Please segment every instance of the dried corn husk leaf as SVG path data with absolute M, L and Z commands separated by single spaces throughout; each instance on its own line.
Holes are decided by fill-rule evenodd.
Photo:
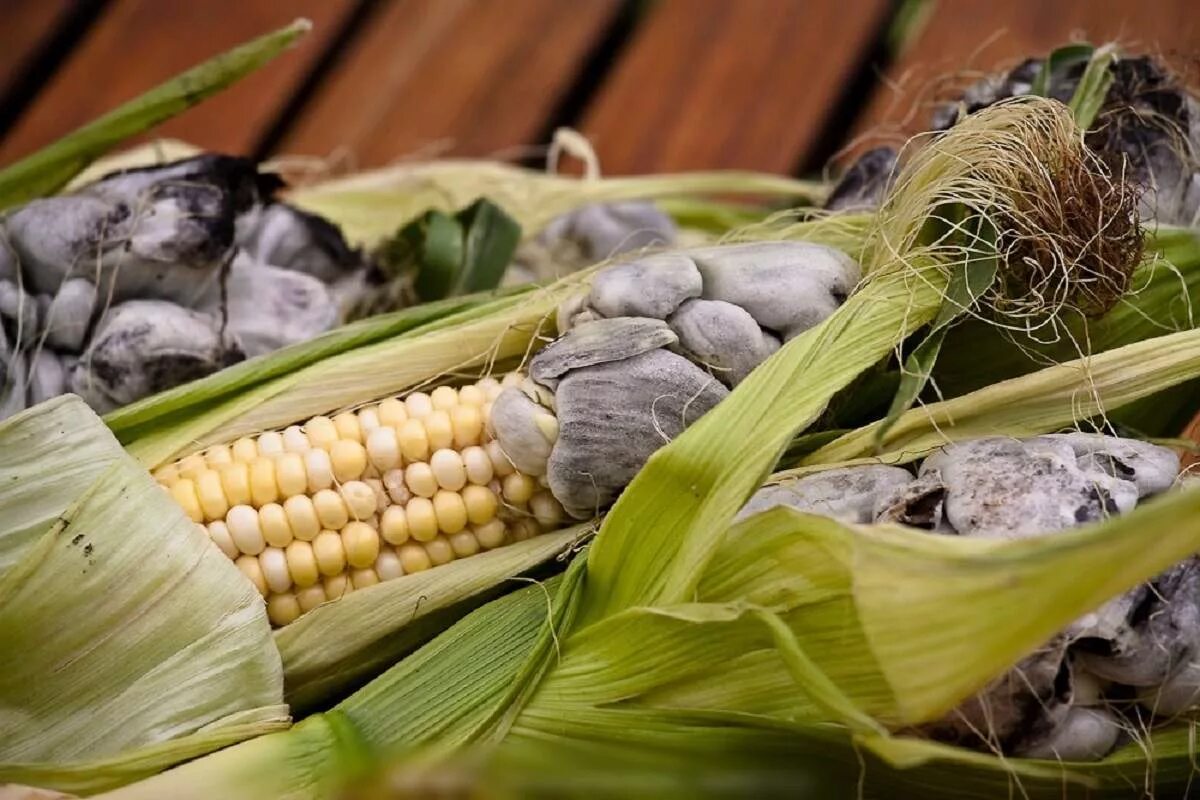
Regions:
M 86 765 L 151 748 L 132 772 L 146 774 L 243 737 L 286 725 L 281 666 L 260 597 L 232 564 L 214 549 L 138 464 L 124 454 L 93 412 L 74 396 L 64 396 L 26 411 L 0 427 L 0 452 L 23 455 L 19 484 L 51 487 L 41 509 L 18 493 L 13 502 L 15 529 L 41 529 L 7 554 L 17 557 L 0 579 L 0 651 L 12 655 L 0 679 L 0 780 L 40 774 L 46 786 L 72 785 L 92 768 L 79 766 L 71 778 L 71 763 Z M 81 454 L 95 461 L 88 473 L 76 466 Z M 77 478 L 71 498 L 60 479 Z M 43 436 L 69 446 L 35 445 Z M 191 734 L 197 738 L 164 746 Z

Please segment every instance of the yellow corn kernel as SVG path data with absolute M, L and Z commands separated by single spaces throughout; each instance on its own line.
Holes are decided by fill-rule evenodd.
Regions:
M 320 448 L 314 448 L 303 454 L 307 481 L 307 489 L 310 494 L 329 488 L 333 485 L 333 466 L 328 451 Z
M 331 446 L 330 457 L 335 481 L 343 482 L 360 479 L 367 464 L 367 455 L 364 446 L 356 441 L 348 439 L 340 439 Z
M 350 573 L 351 582 L 355 590 L 359 590 L 380 583 L 380 577 L 374 569 L 370 568 L 353 569 Z
M 356 520 L 366 520 L 375 513 L 377 503 L 375 495 L 371 487 L 362 481 L 352 480 L 343 484 L 340 488 L 340 493 L 348 509 L 350 518 Z
M 424 424 L 419 419 L 411 418 L 400 427 L 398 434 L 398 440 L 400 449 L 404 459 L 411 462 L 424 461 L 428 459 L 430 451 L 428 437 Z
M 524 541 L 532 538 L 540 534 L 540 529 L 537 524 L 533 519 L 526 518 L 515 521 L 510 528 L 510 533 L 514 541 Z
M 463 449 L 461 454 L 467 479 L 471 484 L 485 485 L 493 479 L 494 469 L 485 449 L 479 446 L 470 446 Z
M 302 612 L 296 596 L 290 592 L 285 592 L 278 594 L 272 594 L 267 601 L 267 609 L 268 617 L 273 625 L 280 627 L 285 626 L 296 620 Z
M 153 475 L 158 482 L 165 487 L 168 488 L 175 482 L 180 479 L 179 471 L 177 464 L 174 463 L 161 466 L 153 472 Z
M 476 539 L 483 548 L 492 549 L 504 545 L 507 533 L 507 528 L 501 519 L 493 519 L 480 525 L 476 525 L 472 529 Z
M 278 455 L 284 452 L 284 442 L 281 434 L 274 431 L 268 431 L 259 435 L 257 442 L 258 451 L 260 457 L 266 456 L 266 457 Z
M 267 503 L 258 510 L 260 526 L 264 539 L 269 546 L 280 548 L 285 547 L 294 539 L 284 508 L 277 503 Z
M 502 478 L 509 476 L 515 472 L 515 467 L 504 453 L 497 440 L 491 440 L 484 447 L 492 464 L 493 470 L 495 475 Z
M 420 544 L 408 543 L 398 548 L 397 553 L 400 559 L 404 574 L 411 574 L 432 568 L 432 562 L 427 552 Z
M 307 473 L 302 455 L 295 452 L 286 452 L 275 457 L 275 476 L 280 495 L 285 498 L 306 493 L 308 482 Z
M 293 582 L 300 587 L 308 587 L 317 583 L 320 578 L 320 573 L 313 547 L 309 542 L 296 540 L 290 543 L 285 550 L 288 571 Z
M 412 392 L 404 398 L 405 407 L 409 418 L 419 420 L 431 413 L 433 408 L 430 396 L 422 392 Z
M 332 421 L 340 439 L 356 442 L 361 444 L 363 440 L 363 432 L 360 425 L 358 417 L 354 412 L 343 412 L 333 416 Z
M 261 457 L 250 464 L 250 480 L 251 500 L 253 505 L 259 506 L 279 500 L 278 486 L 275 475 L 275 467 L 273 459 L 266 457 Z
M 329 576 L 341 573 L 346 568 L 346 556 L 342 539 L 339 533 L 333 530 L 322 530 L 312 542 L 312 547 L 319 571 L 324 575 Z
M 274 592 L 284 592 L 291 588 L 292 580 L 288 567 L 286 555 L 283 549 L 275 547 L 267 547 L 258 557 L 261 570 L 268 588 Z
M 383 512 L 380 522 L 380 534 L 387 543 L 394 545 L 400 545 L 406 543 L 409 537 L 409 533 L 406 512 L 404 507 L 400 505 L 391 505 Z
M 394 548 L 386 547 L 381 550 L 374 566 L 374 568 L 381 581 L 386 581 L 401 577 L 404 573 L 402 565 L 399 557 Z
M 473 445 L 477 445 L 482 441 L 483 427 L 483 419 L 481 411 L 478 407 L 470 405 L 459 405 L 449 411 L 452 426 L 454 446 L 460 449 Z
M 457 451 L 450 449 L 439 449 L 432 454 L 429 464 L 430 469 L 436 482 L 441 488 L 453 491 L 457 491 L 463 488 L 467 482 L 465 467 L 462 457 Z
M 468 557 L 477 554 L 481 549 L 480 544 L 473 533 L 468 530 L 463 530 L 453 534 L 448 537 L 450 545 L 456 557 L 461 558 Z
M 454 560 L 454 552 L 448 540 L 443 536 L 438 536 L 433 539 L 423 543 L 423 545 L 433 565 L 437 566 L 445 564 Z
M 261 529 L 260 519 L 257 510 L 248 505 L 236 505 L 231 507 L 226 516 L 225 522 L 231 537 L 240 552 L 250 555 L 258 555 L 266 546 L 266 542 Z
M 221 481 L 220 475 L 215 469 L 206 469 L 198 474 L 194 482 L 197 496 L 200 507 L 206 520 L 220 520 L 224 518 L 229 506 Z
M 311 541 L 321 529 L 320 523 L 312 499 L 306 495 L 299 495 L 286 499 L 283 505 L 290 528 L 295 538 L 305 541 Z
M 393 397 L 385 399 L 378 404 L 378 415 L 381 425 L 389 426 L 397 429 L 408 420 L 408 414 L 403 402 Z
M 285 429 L 282 434 L 284 448 L 286 452 L 301 454 L 307 451 L 312 447 L 307 435 L 301 427 L 297 425 L 292 425 Z
M 215 520 L 207 524 L 206 529 L 210 538 L 219 548 L 225 555 L 231 559 L 236 559 L 240 553 L 230 534 L 225 522 L 221 520 Z
M 235 441 L 231 446 L 231 450 L 234 461 L 242 463 L 249 464 L 257 459 L 259 455 L 257 444 L 253 439 L 246 437 L 242 437 Z
M 453 445 L 453 430 L 449 415 L 445 411 L 434 410 L 422 420 L 424 425 L 430 448 L 434 450 L 449 448 Z
M 251 503 L 250 479 L 249 466 L 243 462 L 236 462 L 219 468 L 219 473 L 222 485 L 227 502 L 230 506 L 236 505 L 247 504 Z
M 558 528 L 563 521 L 564 509 L 548 490 L 542 490 L 534 494 L 529 501 L 529 508 L 542 530 L 552 530 Z
M 365 523 L 354 521 L 347 524 L 341 531 L 342 542 L 348 564 L 352 567 L 361 569 L 371 567 L 377 559 L 380 549 L 379 537 L 375 530 Z
M 413 497 L 405 507 L 405 511 L 408 525 L 409 535 L 418 542 L 427 542 L 434 538 L 438 531 L 437 520 L 432 500 L 422 497 Z
M 311 447 L 327 451 L 340 436 L 334 422 L 327 416 L 315 416 L 304 424 L 303 428 Z
M 434 409 L 450 410 L 459 404 L 458 393 L 454 388 L 447 386 L 439 386 L 433 390 L 430 394 L 431 403 Z
M 401 464 L 401 454 L 398 436 L 394 428 L 387 426 L 381 426 L 371 431 L 367 438 L 366 446 L 367 454 L 371 464 L 382 473 L 397 467 Z
M 523 506 L 530 500 L 537 488 L 536 482 L 528 476 L 518 472 L 514 473 L 505 477 L 502 483 L 503 489 L 503 495 L 506 501 L 517 506 Z
M 301 613 L 306 613 L 327 600 L 326 592 L 322 585 L 316 584 L 298 590 L 295 594 Z
M 419 497 L 430 498 L 437 492 L 437 481 L 429 464 L 422 462 L 417 462 L 408 465 L 405 469 L 405 482 L 410 492 Z
M 203 456 L 199 454 L 192 454 L 182 459 L 178 464 L 178 468 L 180 477 L 194 480 L 198 474 L 206 470 L 208 466 Z
M 188 517 L 194 522 L 204 522 L 204 515 L 197 492 L 195 482 L 189 478 L 181 478 L 170 486 L 169 490 L 171 495 L 182 508 Z
M 480 407 L 486 402 L 486 397 L 482 389 L 477 385 L 467 385 L 459 388 L 458 393 L 459 404 Z
M 324 529 L 338 530 L 349 521 L 349 513 L 344 501 L 336 491 L 329 489 L 324 489 L 314 494 L 312 500 L 317 517 Z
M 438 528 L 443 532 L 449 534 L 456 533 L 464 529 L 468 521 L 467 509 L 461 494 L 452 491 L 442 490 L 436 493 L 433 499 L 434 512 L 437 519 Z
M 485 486 L 472 484 L 463 488 L 461 495 L 465 508 L 467 519 L 474 525 L 484 524 L 496 517 L 499 505 L 497 497 Z
M 234 462 L 230 447 L 226 445 L 212 445 L 204 453 L 205 460 L 209 467 L 217 467 Z
M 335 600 L 353 591 L 353 587 L 347 573 L 343 572 L 336 575 L 328 576 L 323 579 L 322 583 L 327 599 L 331 600 Z
M 235 564 L 238 568 L 251 582 L 263 597 L 267 596 L 268 588 L 257 557 L 253 555 L 242 555 L 236 559 Z

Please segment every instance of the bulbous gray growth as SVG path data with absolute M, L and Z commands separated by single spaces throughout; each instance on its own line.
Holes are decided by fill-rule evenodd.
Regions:
M 97 301 L 97 292 L 95 284 L 83 278 L 72 278 L 65 281 L 57 293 L 50 301 L 44 313 L 44 328 L 46 343 L 62 351 L 77 353 L 81 351 L 88 332 Z
M 538 242 L 551 249 L 565 240 L 577 246 L 585 259 L 592 263 L 626 252 L 654 246 L 668 246 L 673 244 L 678 234 L 674 221 L 650 201 L 632 201 L 590 204 L 556 218 L 539 234 Z
M 726 388 L 682 356 L 659 349 L 617 361 L 572 370 L 561 379 L 556 395 L 559 438 L 550 455 L 547 474 L 552 493 L 572 516 L 586 519 L 609 505 L 634 477 L 649 457 L 729 394 Z
M 785 341 L 823 321 L 845 300 L 861 277 L 857 263 L 843 252 L 825 246 L 799 242 L 759 242 L 747 244 L 695 249 L 689 252 L 703 276 L 703 298 L 728 302 L 742 307 L 764 328 L 779 333 Z
M 657 319 L 633 317 L 617 317 L 586 322 L 575 326 L 536 354 L 530 361 L 529 374 L 532 379 L 550 389 L 556 388 L 559 379 L 571 370 L 624 359 L 676 343 L 677 337 L 666 323 Z
M 210 373 L 242 358 L 242 353 L 232 344 L 221 339 L 216 321 L 207 314 L 191 311 L 166 301 L 140 300 L 115 305 L 102 317 L 86 351 L 72 370 L 70 378 L 71 389 L 98 411 L 104 412 L 162 390 Z
M 904 468 L 882 465 L 830 469 L 780 484 L 767 486 L 755 492 L 734 518 L 736 522 L 778 506 L 786 506 L 802 511 L 819 514 L 850 523 L 868 523 L 874 520 L 876 506 L 882 498 L 914 482 L 913 475 Z
M 1047 731 L 1041 735 L 1014 747 L 1014 755 L 1025 758 L 1062 760 L 1067 761 L 1091 761 L 1098 760 L 1108 754 L 1116 744 L 1122 731 L 1121 725 L 1113 714 L 1103 709 L 1073 706 Z
M 325 283 L 333 283 L 357 271 L 363 264 L 361 256 L 349 247 L 338 229 L 326 220 L 283 203 L 276 202 L 251 211 L 241 217 L 238 222 L 237 242 L 256 262 L 268 264 L 309 275 Z
M 517 469 L 529 475 L 540 476 L 546 474 L 548 460 L 555 442 L 546 435 L 546 423 L 539 424 L 540 418 L 554 415 L 517 388 L 509 387 L 503 390 L 493 403 L 489 419 L 490 427 L 505 454 Z
M 666 253 L 648 256 L 604 269 L 593 278 L 586 305 L 603 317 L 645 317 L 664 320 L 681 305 L 684 300 L 700 296 L 703 288 L 701 274 L 692 259 L 682 253 Z
M 291 344 L 307 340 L 334 327 L 338 320 L 338 310 L 325 285 L 319 280 L 306 274 L 255 262 L 244 254 L 234 259 L 229 272 L 225 294 L 229 332 L 236 336 L 247 358 L 261 355 Z M 200 307 L 215 317 L 220 315 L 221 303 L 219 299 Z
M 28 405 L 34 405 L 63 393 L 67 390 L 67 374 L 61 358 L 47 348 L 37 349 L 30 361 L 29 381 L 27 401 Z
M 5 318 L 10 321 L 10 329 L 16 342 L 24 347 L 33 342 L 39 329 L 39 310 L 35 298 L 23 291 L 15 281 L 0 279 L 0 318 Z
M 740 307 L 721 301 L 691 299 L 684 302 L 667 320 L 679 339 L 680 345 L 688 356 L 711 371 L 714 376 L 728 386 L 736 385 L 780 347 L 779 341 L 762 330 L 751 315 Z
M 1137 488 L 1139 498 L 1169 490 L 1174 484 L 1180 468 L 1179 457 L 1174 451 L 1148 443 L 1130 439 L 1085 433 L 1049 434 L 1039 438 L 1063 441 L 1069 445 L 1076 454 L 1080 467 L 1088 471 L 1095 471 L 1123 481 L 1132 482 Z
M 1139 693 L 1138 698 L 1140 704 L 1158 715 L 1172 717 L 1185 713 L 1200 704 L 1200 661 L 1193 660 L 1184 663 L 1170 676 L 1160 684 L 1146 689 Z

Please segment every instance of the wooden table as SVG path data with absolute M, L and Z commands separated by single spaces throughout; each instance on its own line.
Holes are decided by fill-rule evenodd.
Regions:
M 316 28 L 302 44 L 235 88 L 171 121 L 154 132 L 214 149 L 261 156 L 282 153 L 328 157 L 341 168 L 373 166 L 416 155 L 502 156 L 537 163 L 538 149 L 558 126 L 574 126 L 592 139 L 606 174 L 705 168 L 749 168 L 813 175 L 850 144 L 901 137 L 924 123 L 947 74 L 963 80 L 979 70 L 1008 65 L 1072 38 L 1118 39 L 1162 54 L 1196 79 L 1200 60 L 1200 23 L 1192 0 L 943 0 L 935 4 L 876 0 L 32 0 L 0 0 L 0 165 L 12 161 L 207 56 L 301 15 L 312 19 Z

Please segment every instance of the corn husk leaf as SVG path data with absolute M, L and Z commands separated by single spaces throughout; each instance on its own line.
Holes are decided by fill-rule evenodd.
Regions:
M 379 673 L 475 607 L 513 585 L 510 581 L 536 566 L 562 556 L 577 544 L 590 526 L 576 526 L 561 532 L 540 536 L 393 581 L 383 582 L 316 609 L 274 634 L 282 658 L 286 681 L 286 698 L 294 713 L 301 713 Z
M 227 87 L 264 64 L 291 45 L 311 28 L 309 20 L 299 19 L 291 24 L 218 55 L 178 75 L 35 153 L 0 171 L 0 210 L 56 192 L 96 158 L 121 142 L 174 116 Z
M 839 463 L 868 457 L 892 464 L 916 459 L 950 441 L 989 436 L 1026 436 L 1055 431 L 1160 392 L 1200 376 L 1200 330 L 1188 330 L 1116 348 L 1090 358 L 1071 361 L 999 383 L 953 399 L 907 411 L 882 437 L 882 450 L 876 453 L 877 422 L 844 435 L 808 455 L 801 463 L 811 465 Z
M 75 494 L 35 538 L 27 540 L 0 581 L 0 651 L 11 655 L 0 681 L 0 781 L 41 773 L 48 785 L 70 785 L 88 775 L 84 765 L 130 755 L 138 764 L 131 771 L 146 774 L 244 737 L 286 725 L 281 668 L 260 598 L 230 561 L 222 557 L 137 463 L 125 455 L 91 410 L 74 396 L 65 396 L 27 410 L 0 427 L 0 452 L 13 453 L 35 430 L 73 446 L 23 450 L 25 477 L 38 486 L 38 473 L 55 473 L 55 479 L 41 478 L 62 504 L 67 494 L 58 479 L 76 476 Z M 27 525 L 34 523 L 40 510 L 18 497 L 13 510 L 27 510 Z M 81 452 L 97 460 L 91 476 L 75 467 Z
M 704 195 L 770 197 L 819 201 L 827 190 L 823 184 L 761 173 L 731 171 L 606 178 L 577 178 L 534 171 L 494 161 L 470 160 L 444 160 L 403 164 L 298 188 L 289 193 L 289 202 L 336 222 L 352 242 L 372 247 L 402 225 L 430 209 L 452 213 L 485 195 L 516 220 L 527 235 L 540 231 L 552 218 L 585 204 L 630 199 L 684 198 Z

